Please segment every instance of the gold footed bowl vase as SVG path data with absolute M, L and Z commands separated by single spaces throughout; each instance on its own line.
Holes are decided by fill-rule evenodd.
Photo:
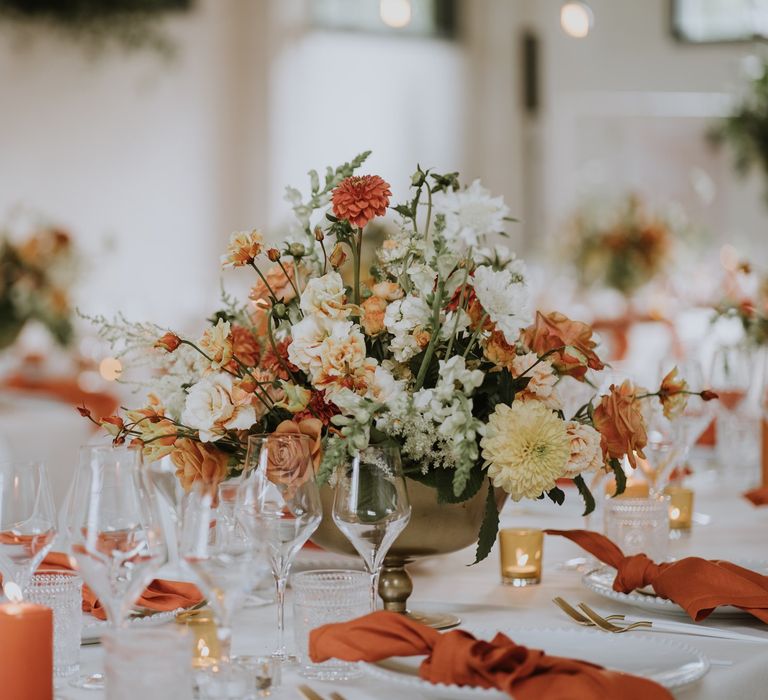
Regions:
M 383 563 L 378 589 L 385 610 L 401 613 L 438 629 L 447 629 L 460 624 L 460 618 L 450 613 L 423 613 L 407 609 L 407 601 L 413 590 L 413 583 L 405 567 L 415 559 L 456 552 L 475 543 L 483 518 L 488 486 L 484 486 L 470 499 L 459 504 L 438 503 L 436 490 L 406 477 L 407 490 L 412 509 L 409 523 L 391 547 Z M 333 491 L 328 485 L 321 488 L 323 520 L 311 539 L 314 543 L 327 550 L 340 554 L 357 555 L 356 550 L 335 524 L 332 517 Z M 501 508 L 508 495 L 502 490 L 495 489 L 496 507 Z

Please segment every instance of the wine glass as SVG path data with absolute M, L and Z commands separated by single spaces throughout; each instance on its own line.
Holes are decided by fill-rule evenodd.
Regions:
M 263 553 L 259 550 L 258 541 L 252 538 L 252 532 L 239 521 L 236 510 L 228 497 L 232 485 L 225 483 L 217 487 L 198 481 L 183 502 L 180 538 L 180 555 L 193 572 L 211 605 L 217 620 L 217 633 L 220 644 L 220 663 L 227 667 L 231 658 L 231 631 L 233 615 L 246 598 L 260 566 L 265 567 Z
M 69 506 L 68 531 L 69 548 L 83 579 L 98 597 L 105 610 L 109 622 L 115 629 L 124 626 L 134 604 L 166 559 L 167 551 L 154 500 L 154 491 L 143 467 L 140 448 L 105 446 L 83 446 Z
M 56 533 L 54 508 L 44 466 L 40 463 L 5 462 L 0 464 L 0 571 L 3 577 L 3 591 L 9 599 L 21 600 L 24 591 L 30 584 L 35 571 L 51 548 Z
M 394 446 L 370 446 L 358 452 L 346 463 L 337 467 L 333 514 L 333 521 L 359 553 L 371 578 L 371 612 L 376 610 L 378 579 L 382 564 L 389 549 L 410 519 L 411 509 L 401 465 L 399 449 Z
M 309 437 L 300 433 L 269 434 L 249 437 L 245 468 L 238 496 L 238 505 L 243 522 L 254 523 L 263 533 L 276 586 L 277 600 L 277 647 L 273 655 L 283 663 L 294 663 L 296 658 L 288 654 L 285 646 L 284 623 L 285 591 L 288 575 L 295 556 L 316 529 L 322 518 L 322 507 L 318 488 L 315 478 Z

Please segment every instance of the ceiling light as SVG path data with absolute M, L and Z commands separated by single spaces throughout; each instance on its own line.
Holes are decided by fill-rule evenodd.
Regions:
M 406 26 L 410 23 L 412 15 L 411 0 L 380 0 L 380 19 L 388 26 L 394 28 L 402 28 Z
M 574 38 L 586 38 L 594 24 L 594 16 L 592 11 L 587 3 L 577 0 L 572 0 L 563 4 L 560 11 L 560 19 L 561 27 L 566 34 Z

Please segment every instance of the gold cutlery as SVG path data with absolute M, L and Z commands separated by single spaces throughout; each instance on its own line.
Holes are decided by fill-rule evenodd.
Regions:
M 579 603 L 579 607 L 596 626 L 608 632 L 615 633 L 622 633 L 641 628 L 650 629 L 653 623 L 650 621 L 641 620 L 630 623 L 624 626 L 616 625 L 607 618 L 601 616 L 584 603 Z M 624 615 L 613 615 L 613 619 L 624 619 Z
M 553 602 L 575 621 L 584 626 L 596 626 L 595 622 L 577 610 L 561 597 L 554 597 Z M 624 619 L 624 615 L 611 615 L 604 618 L 607 620 Z
M 307 685 L 303 684 L 298 687 L 299 692 L 308 700 L 324 700 L 323 696 L 318 693 Z M 344 696 L 336 692 L 330 692 L 330 700 L 345 700 Z

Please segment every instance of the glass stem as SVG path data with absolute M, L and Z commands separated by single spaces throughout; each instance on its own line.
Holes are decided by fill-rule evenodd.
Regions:
M 219 642 L 220 652 L 219 660 L 221 664 L 225 665 L 229 663 L 231 656 L 232 631 L 229 621 L 227 621 L 217 626 L 217 637 Z
M 371 575 L 371 581 L 370 602 L 371 612 L 375 612 L 377 610 L 378 598 L 378 586 L 381 569 L 381 565 L 375 569 Z
M 284 636 L 284 623 L 285 601 L 285 594 L 287 581 L 287 577 L 283 576 L 278 576 L 275 578 L 276 584 L 277 610 L 277 647 L 275 655 L 282 657 L 286 656 Z

